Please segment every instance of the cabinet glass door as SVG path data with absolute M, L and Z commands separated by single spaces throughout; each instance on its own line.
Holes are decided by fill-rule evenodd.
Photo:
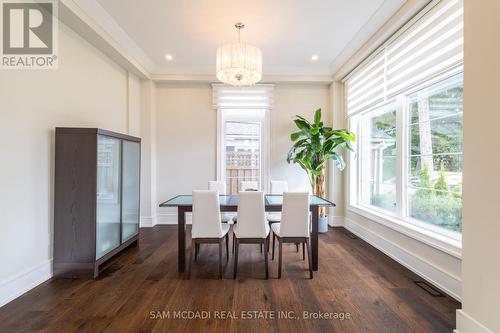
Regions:
M 138 233 L 139 227 L 140 173 L 140 143 L 123 140 L 123 176 L 122 185 L 123 189 L 122 204 L 122 243 L 126 241 Z
M 101 135 L 98 135 L 97 172 L 97 184 L 96 233 L 96 259 L 100 258 L 112 250 L 120 245 L 120 225 L 121 203 L 121 140 Z

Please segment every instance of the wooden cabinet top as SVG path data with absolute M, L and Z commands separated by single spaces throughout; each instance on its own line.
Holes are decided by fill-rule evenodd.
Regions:
M 94 128 L 72 127 L 56 127 L 56 134 L 83 134 L 104 135 L 121 139 L 137 142 L 141 142 L 141 138 L 128 135 L 98 128 Z

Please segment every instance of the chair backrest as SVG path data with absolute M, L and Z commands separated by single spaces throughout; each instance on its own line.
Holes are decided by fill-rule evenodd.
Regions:
M 260 191 L 248 191 L 238 193 L 238 206 L 237 233 L 239 238 L 266 238 L 266 228 L 265 226 L 267 222 L 265 216 L 264 192 Z
M 288 185 L 287 181 L 277 180 L 271 180 L 270 187 L 270 194 L 277 195 L 282 195 L 283 193 L 288 191 Z
M 258 191 L 258 182 L 256 181 L 241 181 L 240 184 L 240 191 Z
M 226 195 L 226 182 L 224 181 L 209 181 L 208 184 L 208 189 L 217 191 L 219 195 Z
M 214 190 L 194 190 L 192 194 L 193 205 L 192 210 L 192 238 L 218 238 L 222 237 L 222 230 L 220 214 L 219 199 L 218 192 Z
M 285 192 L 283 195 L 283 199 L 282 214 L 280 228 L 280 237 L 309 237 L 309 193 L 305 192 Z

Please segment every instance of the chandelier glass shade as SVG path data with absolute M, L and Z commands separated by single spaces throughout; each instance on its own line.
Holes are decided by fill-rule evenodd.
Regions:
M 239 42 L 228 43 L 221 46 L 217 49 L 216 58 L 216 73 L 217 79 L 227 84 L 236 86 L 247 85 L 252 85 L 258 82 L 262 79 L 262 53 L 260 49 L 254 46 L 238 41 Z M 239 23 L 235 26 L 239 31 L 244 25 Z

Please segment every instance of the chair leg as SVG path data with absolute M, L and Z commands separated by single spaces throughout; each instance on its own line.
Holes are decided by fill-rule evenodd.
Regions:
M 192 239 L 192 241 L 190 253 L 189 265 L 188 272 L 188 277 L 190 280 L 191 276 L 191 273 L 193 257 L 193 253 L 195 250 L 196 249 L 195 244 L 195 239 Z
M 307 248 L 308 258 L 309 267 L 310 279 L 313 279 L 312 259 L 311 258 L 311 249 L 310 245 L 309 238 L 306 239 L 307 244 Z
M 299 243 L 296 243 L 296 251 L 298 254 L 299 250 Z
M 274 260 L 275 244 L 276 235 L 273 233 L 272 249 L 272 260 Z
M 238 256 L 239 246 L 239 241 L 240 240 L 236 239 L 235 249 L 234 264 L 234 270 L 233 279 L 236 279 L 237 273 Z
M 266 281 L 269 277 L 268 266 L 268 250 L 267 252 L 268 247 L 268 243 L 269 241 L 267 237 L 264 242 L 265 242 L 264 245 L 266 250 L 264 251 L 265 263 L 265 269 Z
M 267 247 L 266 249 L 268 253 L 270 249 L 271 238 L 270 240 L 271 237 L 271 234 L 268 234 L 267 239 L 266 237 L 267 241 Z
M 222 279 L 222 246 L 223 238 L 220 238 L 219 241 L 219 279 Z
M 303 256 L 303 260 L 305 260 L 305 243 L 302 243 L 302 248 Z
M 279 256 L 278 273 L 278 279 L 282 278 L 281 277 L 282 269 L 282 243 L 280 239 L 278 237 L 279 251 Z
M 197 262 L 198 253 L 199 249 L 199 244 L 195 241 L 194 245 L 195 253 L 195 262 Z
M 232 252 L 234 255 L 235 251 L 235 238 L 236 238 L 233 232 L 232 243 Z
M 260 251 L 262 254 L 263 250 L 263 245 L 261 242 L 260 247 Z
M 228 232 L 225 237 L 226 249 L 226 257 L 228 263 L 229 260 L 229 237 Z

